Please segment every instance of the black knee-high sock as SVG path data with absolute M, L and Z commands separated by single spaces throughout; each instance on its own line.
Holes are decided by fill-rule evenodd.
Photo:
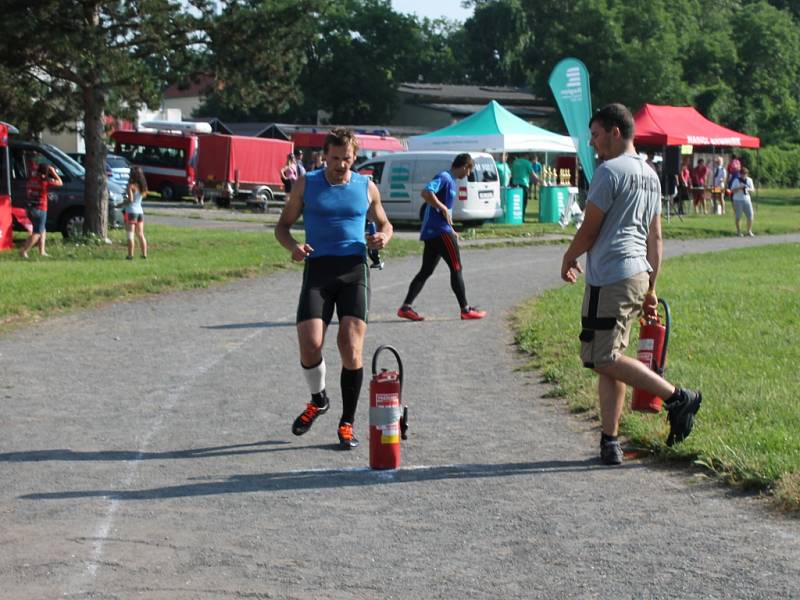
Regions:
M 343 367 L 341 371 L 341 375 L 340 379 L 343 405 L 342 417 L 340 423 L 347 422 L 353 424 L 358 401 L 363 381 L 363 367 L 355 370 L 349 370 Z

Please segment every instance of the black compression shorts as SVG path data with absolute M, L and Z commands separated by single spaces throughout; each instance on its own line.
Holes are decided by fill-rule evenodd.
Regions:
M 368 269 L 365 256 L 361 255 L 351 256 L 327 256 L 306 260 L 297 314 L 297 323 L 314 318 L 321 318 L 327 325 L 331 321 L 335 305 L 339 320 L 346 316 L 352 316 L 367 322 L 370 295 Z

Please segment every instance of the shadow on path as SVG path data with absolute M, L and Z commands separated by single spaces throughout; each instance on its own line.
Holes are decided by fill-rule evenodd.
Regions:
M 289 449 L 284 447 L 292 442 L 282 440 L 275 441 L 262 441 L 253 443 L 160 452 L 147 452 L 123 450 L 79 451 L 63 449 L 32 450 L 28 451 L 0 453 L 0 462 L 33 462 L 56 461 L 126 461 L 176 459 L 187 459 L 237 455 L 268 452 Z M 268 448 L 264 446 L 283 446 L 276 448 Z M 296 445 L 294 449 L 300 448 Z
M 35 493 L 20 496 L 21 499 L 36 500 L 50 500 L 95 497 L 105 497 L 118 500 L 148 500 L 238 493 L 271 492 L 409 483 L 438 480 L 488 478 L 555 473 L 573 473 L 608 468 L 599 463 L 597 458 L 582 460 L 551 461 L 491 464 L 473 464 L 403 467 L 397 470 L 373 471 L 367 467 L 332 469 L 313 469 L 251 475 L 234 475 L 224 481 L 202 482 L 148 489 L 124 491 L 116 490 L 91 490 Z M 614 468 L 614 470 L 642 468 L 643 464 L 629 464 Z

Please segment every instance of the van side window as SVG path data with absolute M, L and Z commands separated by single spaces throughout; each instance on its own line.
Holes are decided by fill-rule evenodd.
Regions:
M 492 159 L 485 157 L 479 157 L 474 160 L 474 168 L 467 180 L 471 182 L 491 182 L 498 181 L 499 177 L 498 176 L 496 164 Z

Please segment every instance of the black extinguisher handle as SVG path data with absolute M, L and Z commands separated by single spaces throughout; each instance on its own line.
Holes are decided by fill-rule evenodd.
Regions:
M 390 351 L 395 357 L 398 365 L 400 389 L 401 396 L 402 398 L 403 374 L 403 367 L 401 359 L 397 350 L 393 347 L 389 345 L 382 345 L 378 347 L 373 356 L 372 365 L 372 372 L 373 378 L 377 373 L 377 360 L 380 353 L 385 350 Z
M 671 312 L 668 303 L 663 299 L 659 297 L 658 303 L 663 305 L 665 314 L 665 319 L 664 323 L 665 327 L 665 337 L 658 371 L 660 375 L 663 375 L 665 369 L 668 346 L 671 326 Z

